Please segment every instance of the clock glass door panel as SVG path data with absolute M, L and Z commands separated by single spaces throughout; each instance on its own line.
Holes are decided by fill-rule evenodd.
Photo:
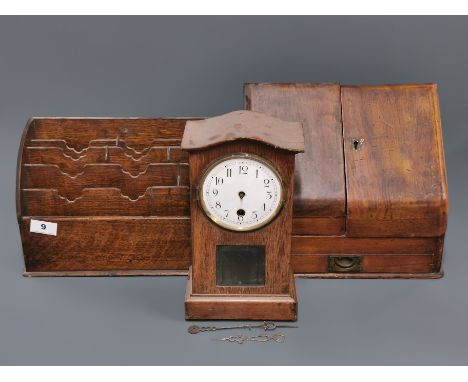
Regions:
M 263 286 L 265 283 L 265 246 L 257 245 L 218 245 L 216 248 L 216 281 L 218 286 Z

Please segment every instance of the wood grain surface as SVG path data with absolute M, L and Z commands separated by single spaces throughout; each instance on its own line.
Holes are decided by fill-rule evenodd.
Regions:
M 305 152 L 296 156 L 295 194 L 294 201 L 294 216 L 313 217 L 342 217 L 344 226 L 345 212 L 345 184 L 341 118 L 340 86 L 336 84 L 246 84 L 244 89 L 245 99 L 245 107 L 250 110 L 264 113 L 280 119 L 302 122 L 304 131 L 305 147 Z M 328 234 L 341 234 L 341 225 L 337 225 L 335 232 L 328 230 Z
M 136 160 L 139 160 L 146 155 L 155 147 L 166 147 L 170 150 L 180 148 L 180 139 L 156 139 L 149 141 L 139 144 L 137 149 L 130 146 L 122 139 L 116 138 L 112 139 L 98 139 L 90 141 L 88 145 L 78 150 L 68 145 L 67 140 L 63 139 L 27 139 L 27 148 L 50 149 L 50 150 L 59 149 L 62 151 L 63 155 L 74 160 L 78 160 L 86 156 L 88 152 L 95 151 L 96 148 L 113 150 L 118 153 L 119 149 L 121 150 L 124 155 L 131 157 Z M 182 152 L 182 155 L 187 158 L 186 152 Z M 177 155 L 181 155 L 179 149 Z M 32 125 L 34 127 L 34 120 Z M 27 162 L 25 157 L 25 164 Z
M 83 171 L 75 176 L 63 173 L 57 165 L 41 164 L 25 164 L 23 167 L 24 178 L 23 189 L 56 189 L 61 196 L 70 200 L 74 200 L 81 197 L 85 188 L 118 188 L 123 196 L 135 200 L 144 195 L 148 188 L 154 186 L 188 186 L 188 164 L 149 164 L 144 173 L 134 176 L 128 173 L 124 172 L 121 165 L 109 163 L 103 164 L 87 164 L 83 167 Z
M 292 253 L 297 254 L 397 254 L 401 253 L 406 254 L 433 254 L 437 252 L 440 240 L 438 237 L 428 238 L 357 238 L 341 236 L 342 237 L 332 236 L 299 236 L 295 235 L 292 239 Z
M 191 151 L 189 158 L 190 170 L 192 237 L 192 289 L 194 294 L 221 294 L 225 293 L 234 294 L 257 293 L 267 295 L 289 294 L 290 286 L 290 264 L 289 260 L 291 244 L 290 237 L 292 229 L 292 199 L 294 164 L 294 154 L 285 150 L 272 149 L 268 146 L 248 141 L 235 141 L 200 151 Z M 208 219 L 200 207 L 197 198 L 197 188 L 207 166 L 215 160 L 239 152 L 257 155 L 270 161 L 278 171 L 285 185 L 285 197 L 283 207 L 280 213 L 271 223 L 259 230 L 247 232 L 238 232 L 226 230 L 215 225 Z M 265 263 L 265 286 L 261 288 L 255 287 L 221 287 L 216 285 L 216 243 L 226 245 L 264 245 L 266 254 Z
M 322 235 L 345 235 L 345 220 L 341 217 L 300 217 L 293 216 L 293 234 L 298 235 L 315 235 L 313 236 Z
M 401 85 L 403 86 L 342 87 L 343 128 L 345 145 L 347 192 L 347 235 L 384 237 L 401 236 L 439 236 L 445 233 L 447 222 L 448 199 L 438 100 L 435 85 Z
M 26 148 L 25 162 L 29 164 L 43 164 L 45 163 L 58 166 L 60 171 L 70 175 L 75 176 L 84 171 L 85 166 L 89 164 L 104 163 L 112 163 L 120 165 L 123 171 L 135 176 L 145 172 L 150 164 L 158 163 L 179 162 L 184 159 L 177 151 L 175 155 L 170 155 L 171 147 L 151 147 L 146 154 L 138 158 L 136 158 L 124 152 L 121 147 L 109 146 L 92 147 L 83 155 L 75 159 L 65 154 L 61 148 L 35 147 L 30 147 Z
M 109 118 L 38 118 L 34 120 L 33 134 L 32 139 L 61 139 L 65 141 L 67 146 L 77 151 L 86 149 L 93 140 L 112 140 L 123 141 L 130 147 L 137 150 L 143 150 L 154 144 L 156 140 L 158 144 L 163 140 L 172 140 L 176 139 L 180 140 L 183 134 L 185 123 L 187 119 L 171 118 L 155 118 L 151 119 L 137 118 L 123 118 L 119 119 Z
M 190 269 L 188 284 L 185 297 L 185 305 L 186 319 L 195 320 L 259 320 L 294 321 L 297 319 L 297 299 L 294 278 L 291 272 L 290 276 L 291 296 L 281 295 L 272 296 L 260 295 L 241 295 L 237 296 L 215 295 L 197 295 L 193 293 L 191 281 L 192 279 L 192 273 Z
M 300 122 L 290 122 L 271 117 L 265 114 L 245 110 L 241 110 L 202 120 L 187 122 L 181 145 L 182 149 L 187 150 L 197 150 L 213 146 L 220 143 L 232 142 L 241 139 L 251 140 L 270 145 L 275 148 L 291 151 L 296 153 L 304 151 L 304 143 L 303 130 Z
M 93 216 L 157 216 L 190 217 L 189 196 L 189 187 L 168 187 L 148 187 L 143 195 L 134 201 L 123 195 L 119 188 L 84 188 L 80 197 L 71 201 L 60 195 L 57 189 L 22 189 L 22 198 L 28 202 L 22 204 L 22 216 L 90 216 L 90 210 Z
M 47 217 L 48 221 L 57 223 L 57 236 L 52 236 L 29 232 L 30 218 L 21 218 L 20 223 L 20 229 L 25 257 L 25 267 L 28 272 L 49 271 L 71 271 L 128 270 L 187 269 L 190 265 L 190 219 L 186 218 L 124 217 Z
M 433 262 L 433 256 L 428 254 L 421 254 L 417 255 L 413 254 L 369 254 L 361 256 L 361 269 L 360 273 L 366 273 L 370 274 L 375 273 L 430 273 L 434 271 Z M 308 255 L 293 255 L 291 260 L 293 268 L 296 273 L 308 274 L 329 273 L 328 268 L 328 255 L 322 254 L 312 254 Z

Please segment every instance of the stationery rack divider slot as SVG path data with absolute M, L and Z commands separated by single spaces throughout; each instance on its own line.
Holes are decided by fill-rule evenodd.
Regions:
M 189 188 L 187 154 L 179 148 L 186 119 L 135 119 L 39 118 L 30 120 L 23 137 L 18 174 L 18 216 L 151 216 L 172 217 L 189 216 Z

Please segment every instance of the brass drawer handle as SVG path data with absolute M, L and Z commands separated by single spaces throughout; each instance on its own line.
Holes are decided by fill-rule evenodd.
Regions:
M 361 272 L 361 256 L 328 256 L 328 272 L 335 273 L 344 273 Z

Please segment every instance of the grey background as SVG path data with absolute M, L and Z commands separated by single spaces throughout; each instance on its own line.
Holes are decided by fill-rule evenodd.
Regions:
M 58 17 L 1 17 L 0 22 L 0 244 L 0 364 L 468 364 L 468 259 L 467 252 L 468 130 L 466 126 L 468 103 L 468 19 L 461 17 Z M 287 342 L 283 344 L 233 344 L 210 341 L 211 335 L 188 336 L 185 332 L 183 305 L 185 278 L 22 278 L 23 262 L 14 206 L 16 154 L 23 128 L 29 116 L 210 116 L 242 108 L 242 83 L 263 82 L 338 82 L 348 84 L 367 84 L 435 82 L 439 83 L 451 207 L 444 265 L 446 276 L 441 280 L 298 280 L 300 329 L 289 329 Z

